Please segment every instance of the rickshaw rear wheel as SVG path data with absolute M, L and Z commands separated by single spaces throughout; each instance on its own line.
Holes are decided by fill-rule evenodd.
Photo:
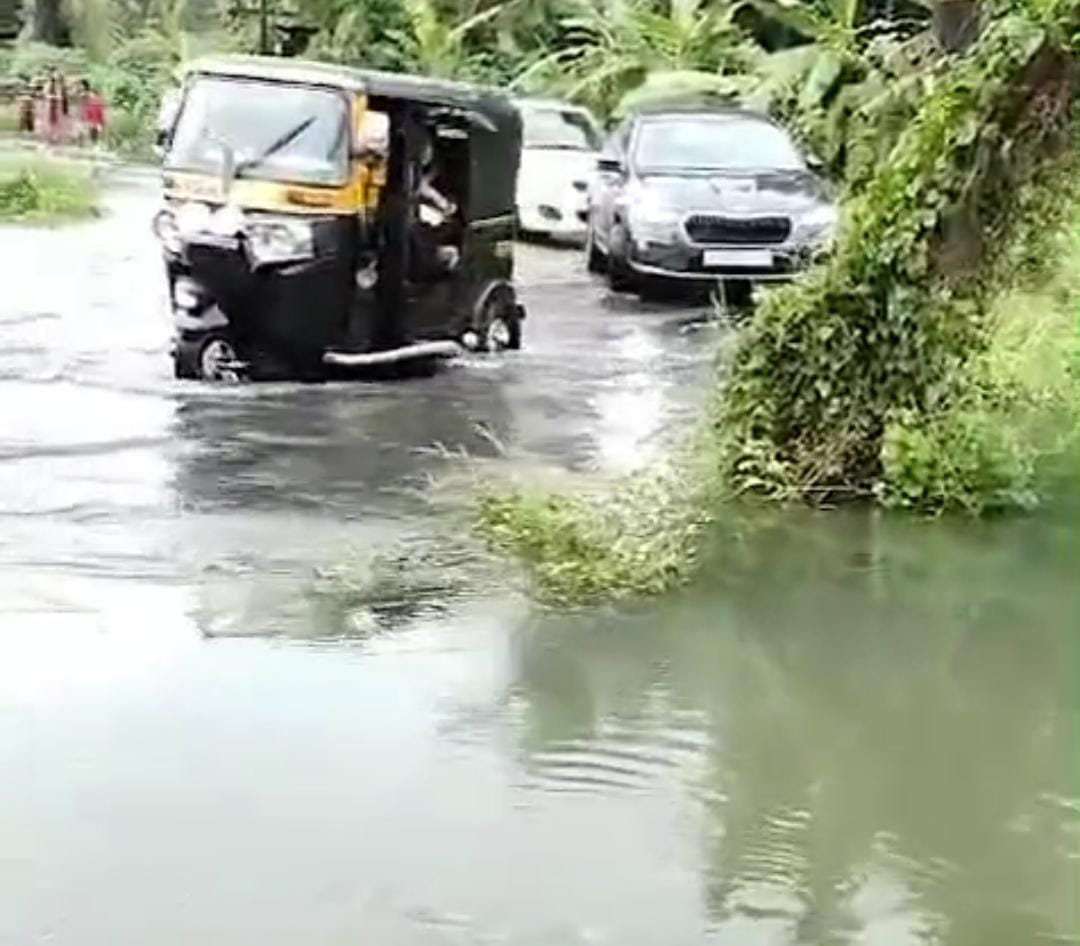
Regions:
M 480 321 L 479 351 L 493 352 L 521 349 L 522 339 L 521 313 L 512 295 L 504 292 L 493 292 L 491 296 L 484 304 Z

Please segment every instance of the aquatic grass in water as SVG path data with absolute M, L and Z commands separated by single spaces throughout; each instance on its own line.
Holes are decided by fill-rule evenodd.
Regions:
M 528 567 L 535 596 L 547 604 L 566 605 L 660 594 L 683 584 L 692 576 L 697 560 L 699 535 L 722 500 L 712 494 L 716 479 L 706 475 L 707 449 L 696 446 L 680 451 L 667 464 L 629 476 L 607 491 L 576 495 L 537 488 L 482 486 L 477 507 L 477 530 L 492 546 L 518 558 Z
M 90 168 L 46 158 L 0 160 L 0 221 L 36 223 L 49 223 L 80 219 L 96 215 L 98 208 L 98 187 Z

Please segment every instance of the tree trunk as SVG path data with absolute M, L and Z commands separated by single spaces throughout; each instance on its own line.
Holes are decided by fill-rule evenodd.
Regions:
M 933 24 L 935 36 L 940 46 L 948 53 L 963 52 L 974 42 L 979 33 L 981 24 L 979 4 L 978 0 L 936 0 L 933 9 Z
M 63 7 L 63 0 L 34 0 L 32 26 L 32 38 L 36 41 L 58 46 L 67 46 L 71 44 L 71 32 Z

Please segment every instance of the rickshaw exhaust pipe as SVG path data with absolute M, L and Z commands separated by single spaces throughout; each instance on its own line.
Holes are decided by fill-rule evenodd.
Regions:
M 370 352 L 351 352 L 330 350 L 324 353 L 323 360 L 325 364 L 338 367 L 353 368 L 384 365 L 425 358 L 452 358 L 462 353 L 463 349 L 457 342 L 451 340 L 416 343 L 392 349 Z

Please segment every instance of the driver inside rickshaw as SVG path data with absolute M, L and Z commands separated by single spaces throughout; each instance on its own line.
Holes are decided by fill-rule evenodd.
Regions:
M 420 281 L 435 281 L 456 269 L 460 259 L 458 216 L 458 202 L 449 195 L 443 181 L 454 179 L 444 160 L 440 162 L 435 132 L 425 123 L 418 122 L 413 126 L 414 144 L 408 177 L 408 198 L 414 209 L 414 214 L 410 215 L 409 239 L 412 277 Z M 369 167 L 367 179 L 375 190 L 375 201 L 381 198 L 381 185 L 385 180 L 391 139 L 389 114 L 369 109 L 364 115 L 359 131 L 359 149 Z M 365 255 L 358 268 L 357 280 L 362 289 L 373 285 L 376 277 L 374 257 Z M 370 208 L 370 200 L 364 199 L 364 205 Z
M 425 127 L 421 129 L 418 167 L 414 176 L 414 198 L 416 202 L 416 225 L 412 234 L 414 272 L 422 279 L 436 279 L 453 271 L 461 258 L 455 231 L 455 220 L 458 210 L 457 203 L 439 187 L 443 174 L 436 153 L 434 137 L 431 130 Z

